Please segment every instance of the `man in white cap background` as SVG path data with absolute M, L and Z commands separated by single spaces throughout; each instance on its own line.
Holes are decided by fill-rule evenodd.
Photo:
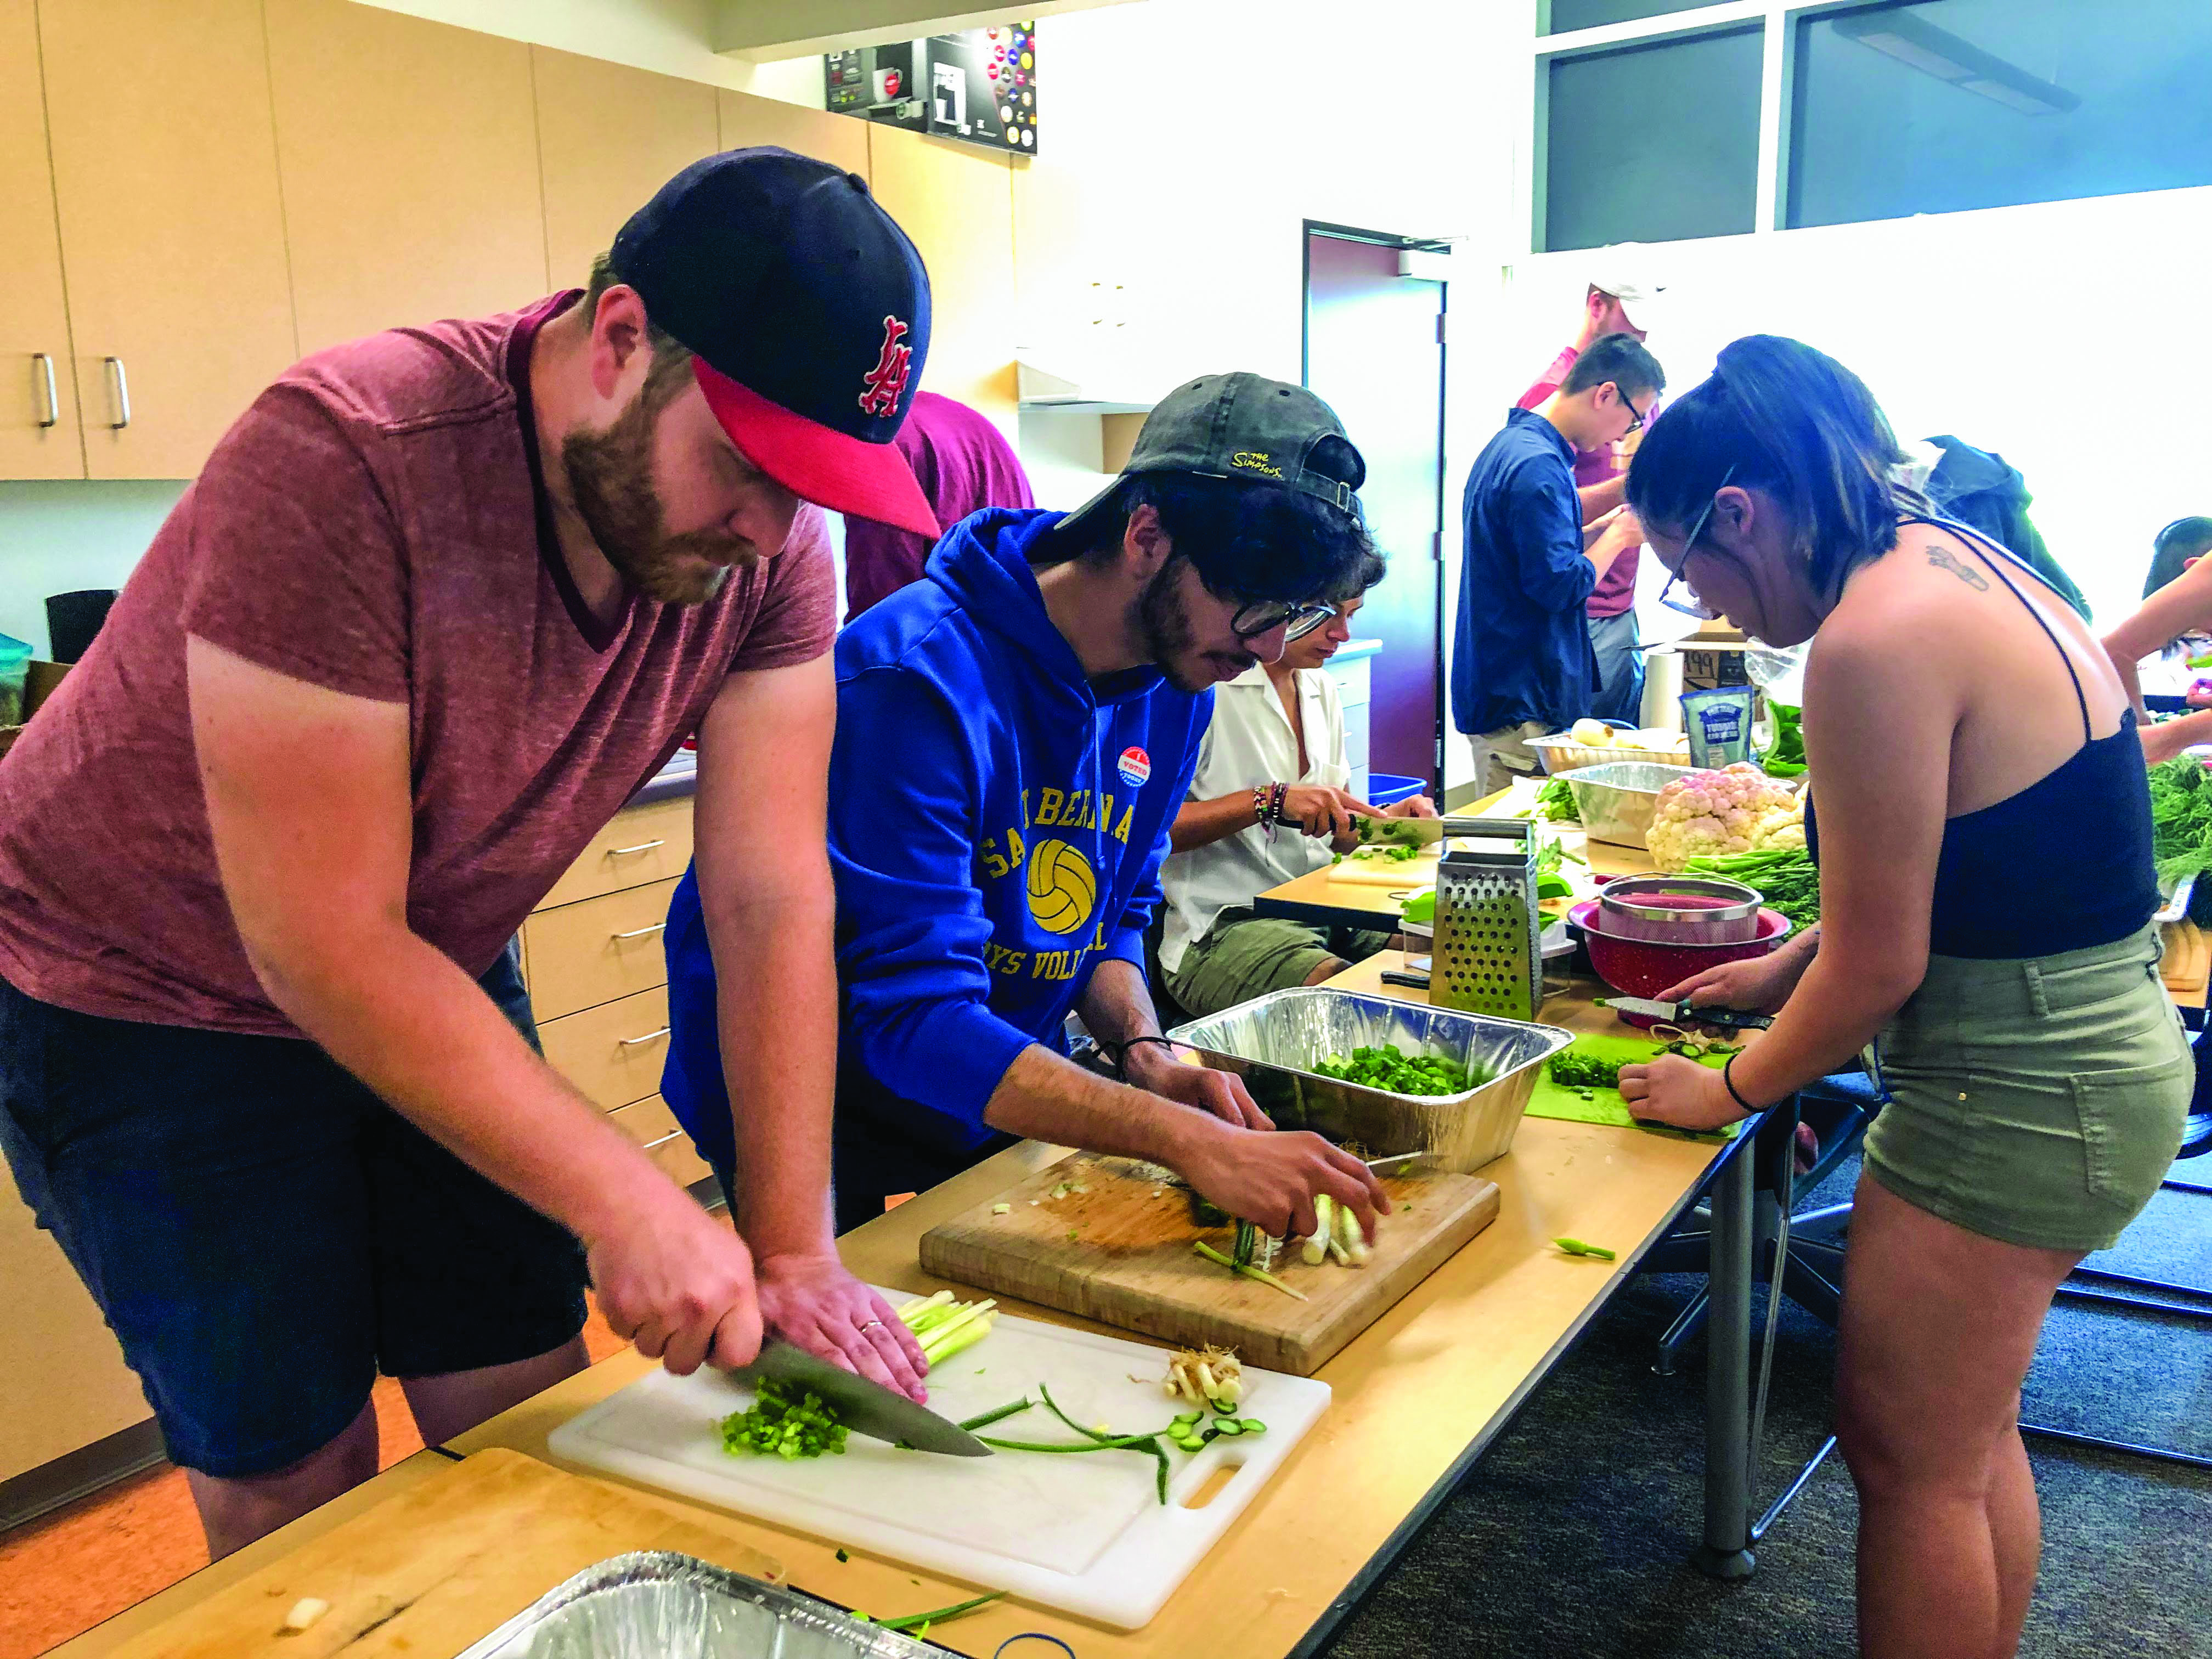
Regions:
M 1643 528 L 1624 506 L 1626 460 L 1618 442 L 1576 454 L 1573 469 L 1588 549 L 1604 573 L 1585 605 L 1586 617 L 1597 664 L 1596 696 L 1589 712 L 1599 719 L 1638 724 L 1644 673 L 1633 605 Z M 1626 333 L 1640 343 L 1646 340 L 1662 288 L 1649 280 L 1635 244 L 1621 244 L 1599 251 L 1584 297 L 1581 325 L 1575 337 L 1516 401 L 1519 408 L 1534 410 L 1554 395 L 1581 354 L 1595 341 L 1609 334 Z

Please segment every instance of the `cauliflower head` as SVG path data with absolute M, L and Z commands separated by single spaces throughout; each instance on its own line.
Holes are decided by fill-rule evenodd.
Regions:
M 1796 824 L 1796 844 L 1802 844 L 1802 811 L 1791 793 L 1751 763 L 1738 763 L 1721 770 L 1704 770 L 1668 783 L 1658 795 L 1646 845 L 1659 872 L 1682 871 L 1692 859 L 1744 853 L 1760 846 L 1793 844 L 1784 840 L 1761 840 L 1762 836 L 1783 836 L 1790 833 L 1790 822 Z

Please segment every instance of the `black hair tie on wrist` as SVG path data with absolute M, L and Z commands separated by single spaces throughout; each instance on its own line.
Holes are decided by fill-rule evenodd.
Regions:
M 1733 1065 L 1739 1055 L 1731 1055 L 1721 1069 L 1725 1088 L 1735 1102 L 1747 1115 L 1755 1115 L 1764 1109 L 1754 1106 L 1739 1092 L 1733 1082 L 1731 1073 Z
M 1129 1049 L 1142 1044 L 1157 1044 L 1173 1049 L 1176 1045 L 1165 1036 L 1146 1035 L 1100 1045 L 1113 1067 L 1116 1079 L 1127 1083 L 1126 1063 Z

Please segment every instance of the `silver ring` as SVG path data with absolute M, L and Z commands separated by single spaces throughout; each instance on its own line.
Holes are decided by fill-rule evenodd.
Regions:
M 857 1328 L 864 1333 L 869 1330 L 884 1327 L 884 1322 L 879 1319 L 872 1319 Z

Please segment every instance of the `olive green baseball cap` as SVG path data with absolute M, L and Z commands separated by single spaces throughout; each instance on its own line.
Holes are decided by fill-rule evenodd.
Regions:
M 1359 520 L 1363 515 L 1356 492 L 1364 480 L 1365 463 L 1331 408 L 1310 391 L 1248 372 L 1201 376 L 1178 387 L 1152 408 L 1134 443 L 1127 462 L 1112 483 L 1059 523 L 1056 531 L 1085 537 L 1097 529 L 1121 480 L 1138 474 L 1175 473 L 1294 489 Z

